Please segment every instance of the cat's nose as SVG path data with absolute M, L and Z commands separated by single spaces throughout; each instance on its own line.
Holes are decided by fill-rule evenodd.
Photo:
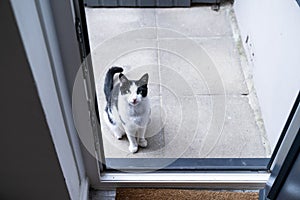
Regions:
M 133 104 L 134 104 L 138 101 L 137 100 L 135 97 L 133 100 Z

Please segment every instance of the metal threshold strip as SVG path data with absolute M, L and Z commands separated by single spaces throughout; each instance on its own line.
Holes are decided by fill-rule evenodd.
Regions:
M 133 172 L 146 171 L 177 171 L 181 170 L 188 171 L 226 171 L 267 171 L 267 166 L 270 160 L 269 158 L 180 158 L 176 159 L 172 158 L 106 158 L 105 166 L 106 170 L 110 171 L 114 171 L 114 169 L 121 171 L 129 171 Z
M 131 187 L 160 187 L 197 188 L 207 188 L 214 189 L 220 188 L 224 189 L 228 188 L 235 189 L 260 189 L 264 187 L 268 179 L 270 174 L 267 172 L 212 172 L 214 173 L 206 172 L 192 173 L 188 172 L 186 173 L 182 172 L 162 173 L 115 173 L 106 172 L 101 174 L 101 183 L 99 186 L 99 190 L 102 187 L 107 187 L 110 185 L 113 187 L 120 187 L 124 186 Z

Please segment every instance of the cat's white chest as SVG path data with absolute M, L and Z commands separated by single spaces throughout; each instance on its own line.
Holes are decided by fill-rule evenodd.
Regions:
M 132 125 L 135 125 L 139 127 L 146 127 L 148 123 L 149 119 L 149 117 L 145 117 L 147 116 L 143 117 L 130 117 L 130 119 L 129 123 L 132 123 Z
M 128 115 L 129 119 L 128 121 L 131 125 L 135 125 L 139 127 L 146 127 L 148 123 L 150 114 L 150 107 L 144 105 L 140 107 L 134 107 L 129 109 Z

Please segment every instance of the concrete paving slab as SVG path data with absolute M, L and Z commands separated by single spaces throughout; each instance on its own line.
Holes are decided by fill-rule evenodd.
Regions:
M 99 45 L 99 44 L 108 39 L 128 31 L 148 27 L 155 27 L 156 24 L 155 19 L 155 9 L 145 9 L 123 8 L 103 8 L 99 9 L 91 8 L 86 8 L 85 10 L 87 18 L 88 29 L 91 47 L 92 50 Z M 156 38 L 156 33 L 147 32 L 143 37 L 147 39 L 152 39 Z
M 233 38 L 229 37 L 227 38 L 213 39 L 194 39 L 192 40 L 200 46 L 197 47 L 204 51 L 191 51 L 188 56 L 167 50 L 159 50 L 159 56 L 160 64 L 165 66 L 162 70 L 169 68 L 174 70 L 183 77 L 193 90 L 195 94 L 217 94 L 220 90 L 219 88 L 215 89 L 212 84 L 214 84 L 217 77 L 222 80 L 225 91 L 222 93 L 233 94 L 247 94 L 248 92 L 244 77 L 239 60 L 239 56 Z M 165 42 L 169 44 L 174 43 L 177 48 L 181 49 L 185 48 L 187 42 L 193 42 L 189 39 L 159 39 L 159 47 L 161 43 Z M 208 66 L 216 69 L 215 76 L 206 76 L 206 70 Z M 199 57 L 199 62 L 192 63 L 191 57 Z M 168 76 L 166 72 L 160 72 L 163 73 L 160 77 Z M 205 56 L 209 59 L 201 59 L 201 56 Z
M 214 63 L 223 81 L 226 93 L 227 94 L 249 94 L 243 71 L 241 65 L 239 51 L 237 45 L 235 41 L 232 37 L 222 37 L 220 38 L 196 39 L 195 40 L 197 43 L 199 45 L 206 51 L 208 55 Z
M 175 89 L 178 86 L 177 90 L 179 94 L 186 95 L 186 91 L 181 88 L 181 85 L 175 84 L 178 82 L 172 79 L 168 74 L 168 69 L 175 70 L 179 76 L 181 76 L 192 89 L 195 94 L 225 94 L 225 89 L 224 82 L 222 79 L 222 77 L 213 61 L 208 55 L 204 49 L 200 46 L 193 40 L 187 39 L 159 39 L 159 64 L 162 65 L 161 70 L 161 84 L 171 86 L 173 81 Z
M 262 143 L 262 135 L 266 134 L 258 126 L 255 120 L 254 113 L 253 109 L 249 106 L 249 100 L 247 96 L 239 95 L 230 95 L 226 97 L 226 111 L 224 125 L 222 131 L 218 136 L 213 138 L 213 140 L 209 140 L 209 134 L 203 140 L 203 145 L 199 152 L 199 157 L 212 158 L 251 158 L 268 157 L 267 150 L 268 147 L 267 144 Z M 203 97 L 198 97 L 198 101 L 203 100 Z M 192 154 L 187 152 L 187 156 Z M 210 144 L 206 143 L 210 141 Z
M 113 65 L 123 66 L 127 75 L 131 79 L 137 79 L 147 72 L 150 76 L 149 93 L 152 108 L 151 121 L 147 132 L 149 144 L 148 148 L 140 148 L 138 153 L 133 154 L 128 151 L 128 142 L 125 136 L 122 140 L 115 139 L 103 122 L 101 122 L 104 145 L 105 156 L 110 158 L 217 158 L 268 157 L 267 153 L 268 145 L 264 143 L 265 132 L 263 128 L 257 126 L 253 110 L 248 101 L 248 90 L 240 62 L 239 53 L 232 33 L 229 14 L 231 7 L 227 5 L 218 12 L 213 11 L 208 7 L 152 9 L 133 9 L 129 8 L 107 9 L 96 9 L 86 8 L 89 34 L 92 50 L 92 58 L 100 111 L 104 109 L 103 81 L 106 70 Z
M 199 130 L 199 136 L 205 136 L 202 138 L 198 137 L 189 147 L 182 157 L 214 158 L 257 158 L 261 157 L 263 158 L 267 157 L 267 144 L 263 144 L 261 135 L 265 134 L 264 130 L 260 130 L 255 121 L 253 111 L 249 105 L 247 96 L 226 96 L 226 111 L 224 123 L 221 132 L 215 134 L 213 139 L 211 134 L 203 135 L 203 131 Z M 210 97 L 198 96 L 198 102 L 202 102 L 203 108 L 207 107 L 206 104 Z M 211 124 L 210 128 L 212 128 L 216 124 Z
M 178 97 L 168 94 L 163 99 L 163 104 L 167 118 L 164 128 L 165 138 L 166 143 L 165 150 L 165 155 L 172 158 L 178 156 L 181 151 L 180 158 L 251 158 L 264 157 L 268 156 L 266 152 L 267 145 L 262 143 L 261 135 L 263 134 L 256 124 L 253 112 L 248 103 L 248 98 L 244 96 L 226 96 L 226 108 L 224 121 L 215 121 L 216 115 L 222 115 L 222 113 L 214 113 L 213 104 L 213 98 L 222 98 L 214 95 L 197 95 L 196 100 L 192 97 Z M 174 98 L 179 100 L 174 105 Z M 167 104 L 172 104 L 171 110 L 169 107 Z M 184 121 L 182 118 L 189 119 Z M 216 127 L 222 127 L 217 130 Z M 197 115 L 199 119 L 195 119 Z
M 219 12 L 212 11 L 209 6 L 200 6 L 202 7 L 180 8 L 156 9 L 157 25 L 158 28 L 164 28 L 169 29 L 180 32 L 180 34 L 169 34 L 165 35 L 165 32 L 158 32 L 158 38 L 176 38 L 181 37 L 182 34 L 189 37 L 203 37 L 222 36 L 226 35 L 227 36 L 232 34 L 227 7 L 222 7 Z
M 184 96 L 178 96 L 167 88 L 163 88 L 162 93 L 162 105 L 164 126 L 165 148 L 165 152 L 164 156 L 168 158 L 180 158 L 185 151 L 190 148 L 191 143 L 198 137 L 200 127 L 198 123 L 199 119 L 199 110 L 196 97 L 190 96 L 182 97 Z M 208 126 L 208 123 L 204 124 Z
M 106 41 L 100 45 L 91 52 L 92 62 L 94 67 L 94 71 L 95 77 L 102 77 L 101 75 L 117 61 L 124 57 L 127 58 L 128 56 L 131 62 L 128 66 L 132 66 L 137 64 L 140 66 L 150 64 L 156 64 L 158 63 L 151 60 L 149 60 L 149 56 L 152 56 L 152 52 L 156 52 L 157 44 L 156 40 L 146 39 L 137 39 L 136 35 L 141 36 L 144 32 L 148 32 L 148 30 L 139 30 L 137 31 L 132 31 L 114 38 Z M 147 51 L 151 53 L 145 57 L 137 57 L 134 55 L 138 55 L 138 51 L 139 52 Z M 129 60 L 124 63 L 126 64 L 121 64 L 122 66 L 129 64 Z M 153 28 L 151 31 L 155 31 Z M 143 63 L 140 62 L 142 59 Z M 121 63 L 117 63 L 115 64 L 119 64 Z

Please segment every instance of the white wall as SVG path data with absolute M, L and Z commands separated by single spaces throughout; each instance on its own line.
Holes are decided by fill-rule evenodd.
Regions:
M 254 53 L 255 56 L 247 55 L 252 58 L 254 82 L 258 97 L 266 129 L 272 150 L 274 148 L 288 116 L 300 87 L 300 8 L 295 0 L 235 0 L 234 9 L 237 19 L 245 49 L 249 49 L 248 54 Z M 248 44 L 244 42 L 249 35 Z

